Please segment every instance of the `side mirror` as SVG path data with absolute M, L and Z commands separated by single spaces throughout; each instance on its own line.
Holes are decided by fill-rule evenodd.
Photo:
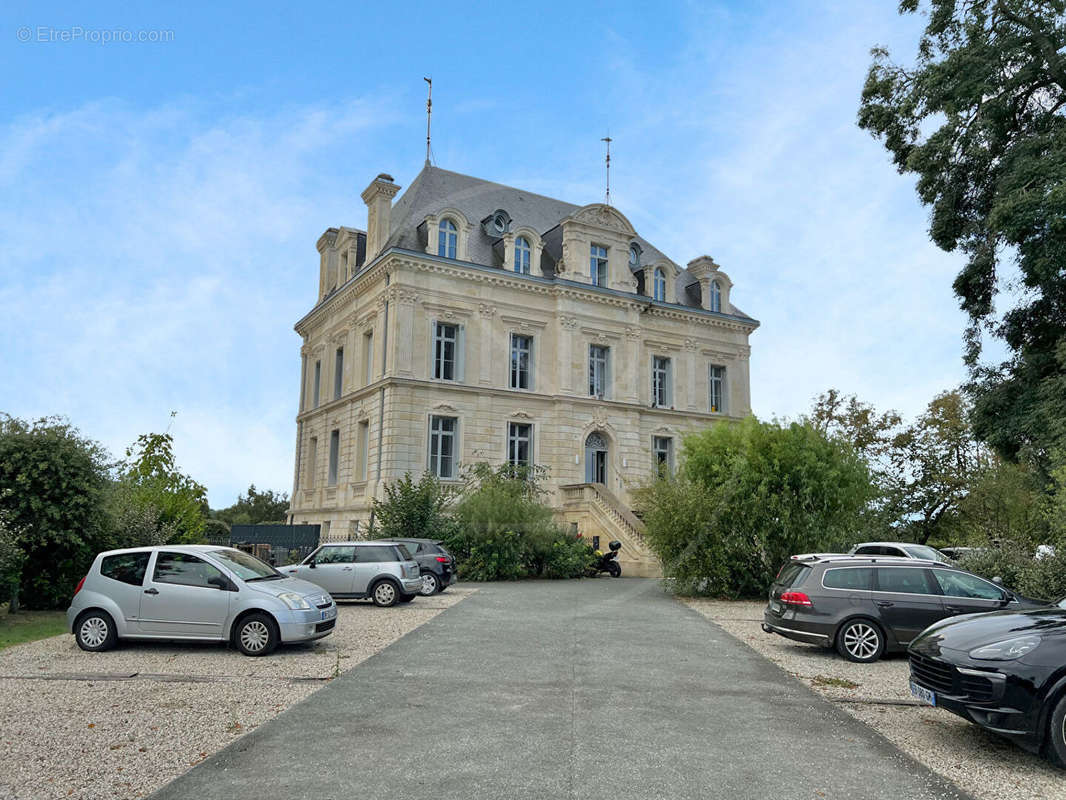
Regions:
M 226 591 L 232 590 L 232 585 L 230 581 L 223 576 L 216 576 L 209 577 L 207 583 L 221 590 Z
M 992 578 L 992 582 L 998 585 L 1002 585 L 1003 582 L 1001 577 L 1000 576 L 996 576 Z
M 307 564 L 308 568 L 312 569 L 316 567 L 316 562 L 312 560 Z

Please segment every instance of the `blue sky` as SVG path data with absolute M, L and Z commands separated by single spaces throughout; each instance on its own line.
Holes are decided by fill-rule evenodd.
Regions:
M 950 289 L 960 258 L 931 246 L 911 178 L 897 175 L 881 145 L 855 126 L 859 95 L 873 44 L 910 59 L 922 20 L 898 17 L 892 0 L 777 2 L 466 4 L 441 15 L 439 3 L 253 4 L 93 4 L 7 3 L 0 22 L 0 410 L 27 418 L 59 413 L 118 454 L 140 433 L 166 428 L 170 411 L 181 466 L 208 487 L 212 506 L 229 505 L 247 485 L 291 491 L 300 341 L 291 327 L 314 303 L 317 287 L 316 239 L 328 225 L 366 226 L 360 192 L 378 172 L 387 171 L 406 187 L 424 159 L 424 74 L 434 78 L 434 162 L 440 166 L 579 203 L 599 201 L 603 192 L 602 135 L 612 135 L 612 199 L 643 235 L 679 263 L 710 253 L 734 279 L 733 302 L 763 323 L 752 339 L 752 401 L 758 416 L 796 416 L 829 386 L 911 415 L 965 377 L 960 355 L 963 320 Z M 103 42 L 104 31 L 165 32 L 160 42 Z

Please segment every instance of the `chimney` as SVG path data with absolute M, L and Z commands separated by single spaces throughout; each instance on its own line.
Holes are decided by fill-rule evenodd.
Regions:
M 377 176 L 363 192 L 361 196 L 368 209 L 366 255 L 366 262 L 370 261 L 379 254 L 390 235 L 390 215 L 392 199 L 401 188 L 394 183 L 392 176 L 382 173 Z

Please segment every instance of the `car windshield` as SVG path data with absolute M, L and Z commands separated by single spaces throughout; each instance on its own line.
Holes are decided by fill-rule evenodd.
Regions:
M 915 558 L 932 560 L 944 563 L 949 563 L 949 559 L 934 548 L 924 545 L 907 545 L 903 548 L 909 555 Z
M 209 552 L 211 556 L 228 568 L 244 581 L 260 580 L 286 577 L 272 567 L 259 559 L 247 553 L 234 549 L 224 549 Z

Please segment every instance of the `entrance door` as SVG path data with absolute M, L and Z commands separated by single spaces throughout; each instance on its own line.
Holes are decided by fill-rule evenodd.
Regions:
M 608 447 L 605 438 L 598 432 L 593 432 L 588 437 L 585 444 L 586 466 L 586 483 L 598 483 L 606 485 L 607 481 L 607 465 Z

